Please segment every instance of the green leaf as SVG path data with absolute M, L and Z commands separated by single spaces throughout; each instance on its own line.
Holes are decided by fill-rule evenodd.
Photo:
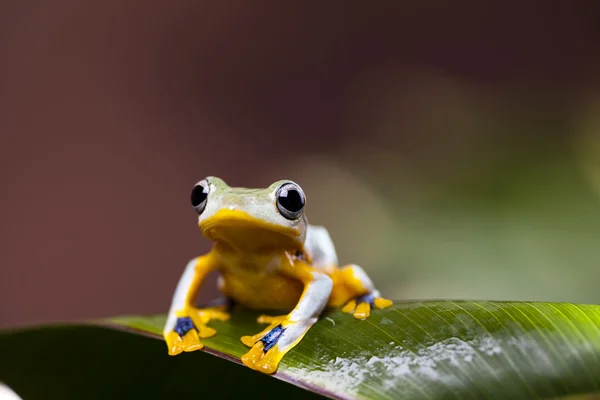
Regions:
M 487 399 L 552 398 L 600 391 L 600 306 L 559 303 L 432 301 L 428 302 L 400 302 L 385 310 L 376 310 L 368 320 L 357 321 L 350 315 L 337 312 L 326 313 L 298 345 L 284 357 L 275 379 L 205 354 L 211 353 L 236 362 L 248 349 L 238 340 L 241 336 L 258 332 L 264 327 L 255 322 L 256 313 L 240 309 L 233 310 L 230 322 L 211 322 L 218 335 L 204 340 L 206 350 L 169 357 L 161 335 L 164 316 L 138 317 L 122 317 L 93 322 L 93 326 L 60 326 L 6 333 L 0 336 L 0 381 L 5 381 L 26 399 L 48 398 L 49 392 L 61 398 L 73 398 L 87 389 L 99 398 L 115 398 L 125 394 L 135 397 L 158 398 L 181 396 L 200 398 L 208 393 L 220 393 L 224 398 L 241 389 L 244 397 L 281 398 L 307 398 L 311 394 L 292 385 L 296 385 L 331 398 L 400 399 Z M 106 327 L 138 333 L 160 339 L 156 341 L 112 330 Z M 39 388 L 46 390 L 45 396 L 40 396 Z M 287 386 L 279 379 L 294 384 Z

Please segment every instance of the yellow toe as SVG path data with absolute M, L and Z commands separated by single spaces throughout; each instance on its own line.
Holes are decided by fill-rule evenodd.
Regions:
M 210 311 L 210 315 L 211 319 L 219 320 L 222 321 L 226 321 L 230 319 L 230 314 L 226 312 L 214 309 L 211 309 Z
M 201 338 L 208 338 L 213 336 L 216 334 L 216 330 L 210 327 L 208 327 L 204 325 L 197 326 L 198 330 L 198 336 Z
M 208 338 L 213 336 L 217 333 L 215 329 L 206 325 L 209 322 L 213 319 L 218 319 L 225 316 L 219 316 L 219 318 L 214 318 L 209 314 L 204 313 L 201 309 L 196 312 L 190 313 L 190 317 L 193 321 L 194 325 L 198 331 L 199 338 Z
M 353 313 L 356 307 L 356 302 L 355 300 L 351 300 L 342 308 L 342 312 L 349 313 Z
M 203 325 L 208 323 L 213 320 L 226 321 L 230 319 L 230 314 L 219 309 L 215 308 L 207 308 L 195 309 L 196 308 L 187 310 L 195 325 Z
M 264 351 L 263 353 L 264 346 L 262 342 L 257 342 L 246 354 L 241 357 L 241 361 L 247 366 L 252 369 L 256 369 L 256 364 L 264 355 Z
M 243 336 L 241 339 L 242 343 L 247 346 L 249 347 L 253 347 L 256 341 L 255 339 L 254 341 L 254 336 Z
M 284 355 L 284 353 L 279 350 L 278 345 L 276 345 L 268 351 L 261 359 L 257 361 L 255 365 L 255 369 L 263 373 L 268 374 L 272 374 L 276 372 L 279 364 Z
M 268 374 L 272 374 L 276 372 L 278 367 L 278 364 L 270 363 L 262 363 L 262 362 L 257 365 L 257 370 L 263 373 Z
M 200 341 L 197 333 L 195 330 L 191 330 L 182 338 L 175 332 L 171 332 L 167 335 L 165 339 L 167 343 L 169 355 L 175 356 L 183 352 L 189 352 L 202 349 L 204 346 Z
M 381 297 L 374 299 L 374 304 L 376 308 L 380 309 L 384 309 L 391 306 L 393 303 L 392 301 L 384 298 L 379 298 Z
M 169 350 L 168 354 L 171 356 L 175 356 L 183 352 L 183 348 L 180 346 L 175 345 L 170 347 Z
M 186 352 L 190 352 L 201 349 L 205 346 L 200 342 L 198 334 L 195 330 L 191 330 L 187 332 L 183 338 L 183 350 Z
M 253 347 L 256 343 L 266 335 L 274 328 L 278 325 L 280 324 L 278 323 L 274 324 L 272 324 L 265 328 L 264 330 L 257 334 L 250 336 L 243 336 L 241 339 L 242 343 L 249 347 Z
M 279 324 L 286 320 L 287 320 L 287 315 L 274 316 L 264 315 L 260 315 L 257 319 L 257 323 L 262 324 Z
M 371 307 L 369 303 L 364 302 L 359 304 L 353 314 L 354 318 L 359 319 L 365 319 L 369 317 L 370 315 L 370 307 Z
M 167 344 L 168 350 L 168 354 L 174 356 L 179 354 L 184 351 L 183 350 L 183 341 L 176 332 L 170 332 L 166 337 L 165 339 Z

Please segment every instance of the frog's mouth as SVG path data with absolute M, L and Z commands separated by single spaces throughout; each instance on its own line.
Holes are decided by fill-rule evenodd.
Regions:
M 283 226 L 253 217 L 244 211 L 236 210 L 222 209 L 212 216 L 200 222 L 199 226 L 203 234 L 211 240 L 216 241 L 226 242 L 236 247 L 250 248 L 275 247 L 289 247 L 297 246 L 297 242 L 302 232 L 297 228 Z

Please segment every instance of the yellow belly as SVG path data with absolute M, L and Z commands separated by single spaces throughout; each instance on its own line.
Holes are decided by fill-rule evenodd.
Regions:
M 297 305 L 303 290 L 303 284 L 298 280 L 293 279 L 277 273 L 265 274 L 244 273 L 228 271 L 222 271 L 222 285 L 221 290 L 225 296 L 246 307 L 254 309 L 291 309 Z

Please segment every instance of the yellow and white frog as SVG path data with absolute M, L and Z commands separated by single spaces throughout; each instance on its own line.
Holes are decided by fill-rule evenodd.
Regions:
M 203 235 L 215 243 L 210 252 L 189 262 L 177 285 L 163 333 L 170 355 L 202 349 L 201 339 L 213 336 L 217 331 L 206 325 L 210 320 L 229 320 L 227 308 L 237 303 L 252 309 L 291 309 L 290 314 L 279 316 L 259 316 L 258 322 L 270 325 L 257 335 L 241 337 L 241 341 L 252 349 L 240 359 L 247 367 L 269 374 L 275 372 L 282 357 L 298 343 L 317 320 L 325 307 L 340 307 L 360 320 L 369 317 L 372 306 L 381 309 L 391 306 L 392 301 L 382 298 L 363 269 L 356 265 L 350 265 L 340 268 L 334 246 L 325 227 L 309 225 L 305 213 L 305 196 L 300 186 L 289 180 L 277 181 L 265 189 L 232 188 L 219 178 L 209 177 L 195 184 L 191 194 L 191 203 L 199 216 L 198 223 Z M 218 284 L 228 303 L 219 307 L 196 308 L 193 301 L 206 275 L 215 270 L 220 272 Z

